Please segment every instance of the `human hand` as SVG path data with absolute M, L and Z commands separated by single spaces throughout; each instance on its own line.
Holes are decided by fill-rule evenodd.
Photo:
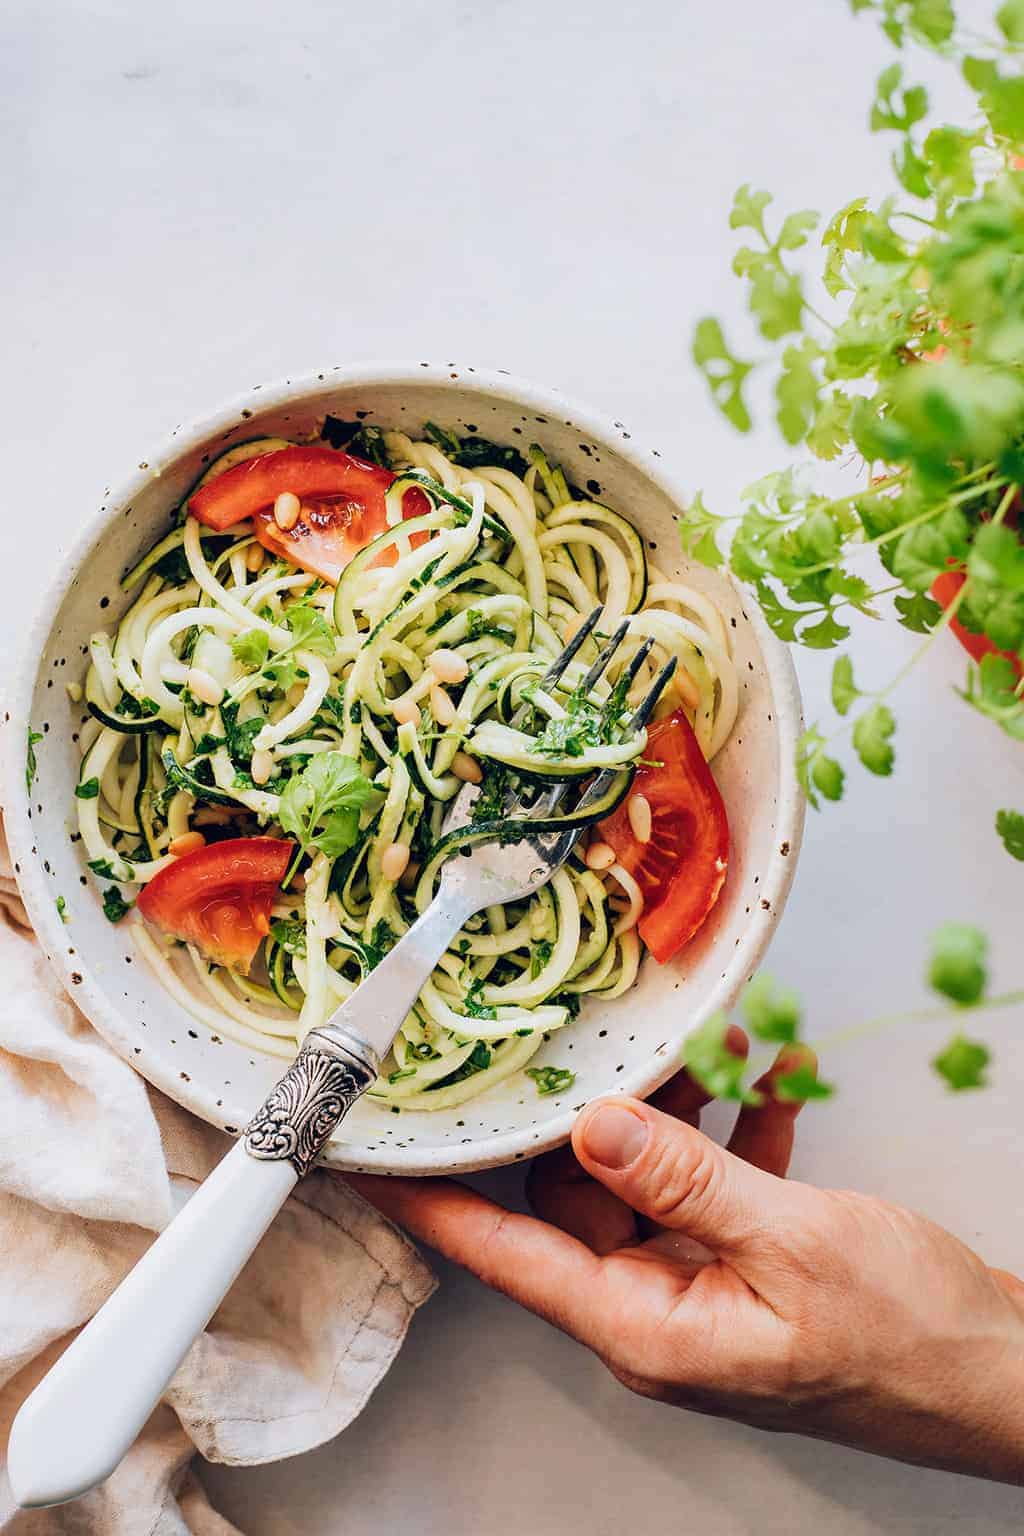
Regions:
M 511 1213 L 454 1181 L 352 1177 L 354 1187 L 410 1232 L 591 1348 L 624 1384 L 645 1396 L 768 1429 L 806 1434 L 926 1465 L 1024 1484 L 1024 1283 L 992 1268 L 950 1234 L 922 1217 L 872 1198 L 785 1181 L 799 1106 L 773 1098 L 772 1079 L 814 1059 L 802 1048 L 788 1048 L 761 1082 L 763 1105 L 742 1109 L 727 1150 L 696 1128 L 707 1096 L 682 1072 L 648 1103 L 622 1098 L 596 1101 L 579 1114 L 570 1146 L 537 1159 L 527 1190 L 537 1218 Z M 731 1031 L 731 1049 L 746 1051 L 742 1031 Z

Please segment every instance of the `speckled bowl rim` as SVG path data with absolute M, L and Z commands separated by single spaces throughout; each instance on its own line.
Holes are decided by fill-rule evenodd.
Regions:
M 54 619 L 87 554 L 152 479 L 179 457 L 236 428 L 241 415 L 306 402 L 344 387 L 447 385 L 485 397 L 496 395 L 542 415 L 571 420 L 590 440 L 630 463 L 678 507 L 687 505 L 684 490 L 657 450 L 647 446 L 624 427 L 557 391 L 507 373 L 464 365 L 373 361 L 340 365 L 247 390 L 212 412 L 174 428 L 155 454 L 150 454 L 124 482 L 106 492 L 103 507 L 86 521 L 25 630 L 7 692 L 0 771 L 0 802 L 14 813 L 6 819 L 7 835 L 27 913 L 48 955 L 54 959 L 66 988 L 106 1041 L 131 1065 L 139 1028 L 107 1000 L 83 966 L 84 976 L 67 957 L 60 920 L 34 853 L 25 780 L 25 745 L 38 666 Z M 790 890 L 802 841 L 806 804 L 792 771 L 779 772 L 774 845 L 762 878 L 763 901 L 753 913 L 718 982 L 705 997 L 693 1021 L 695 1025 L 719 1009 L 729 1009 L 766 951 Z M 389 1167 L 372 1170 L 392 1174 L 468 1172 L 501 1165 L 554 1148 L 568 1139 L 577 1112 L 570 1109 L 548 1122 L 537 1140 L 529 1128 L 477 1138 L 467 1147 L 390 1149 Z M 775 704 L 775 722 L 781 764 L 793 763 L 802 724 L 802 703 L 790 652 L 771 632 L 755 606 L 748 614 L 760 648 Z M 221 1124 L 213 1092 L 194 1079 L 187 1083 L 158 1064 L 143 1075 L 169 1097 L 213 1125 Z M 678 1060 L 654 1053 L 646 1063 L 607 1087 L 609 1092 L 646 1098 L 678 1069 Z M 358 1158 L 329 1143 L 324 1160 L 327 1166 L 346 1170 L 360 1166 Z

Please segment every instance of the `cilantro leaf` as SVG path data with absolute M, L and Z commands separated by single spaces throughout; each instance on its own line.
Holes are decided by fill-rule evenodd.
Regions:
M 296 650 L 303 650 L 321 656 L 333 656 L 335 647 L 334 637 L 320 609 L 307 604 L 296 604 L 285 612 L 284 623 L 293 636 L 293 645 Z
M 269 653 L 269 638 L 266 632 L 260 629 L 254 629 L 234 636 L 231 641 L 231 650 L 236 660 L 249 671 L 258 671 L 263 668 Z
M 996 21 L 1005 38 L 1010 42 L 1016 44 L 1024 44 L 1024 0 L 1005 0 L 996 13 Z
M 62 923 L 66 924 L 70 921 L 65 899 L 62 895 L 58 895 L 55 900 L 56 909 Z
M 748 432 L 753 424 L 742 394 L 744 382 L 754 366 L 735 357 L 727 345 L 720 323 L 712 317 L 705 317 L 699 321 L 695 330 L 692 348 L 692 358 L 708 384 L 714 401 L 724 416 L 741 432 Z
M 781 431 L 787 443 L 794 444 L 802 441 L 816 418 L 819 394 L 819 381 L 815 366 L 821 356 L 821 348 L 810 338 L 804 338 L 800 343 L 787 346 L 782 355 L 782 370 L 776 383 L 777 419 Z
M 1024 861 L 1024 814 L 1008 809 L 1002 809 L 997 812 L 995 823 L 996 830 L 1008 853 L 1015 859 Z
M 861 694 L 854 682 L 852 661 L 848 655 L 843 655 L 837 658 L 833 668 L 831 682 L 831 695 L 833 706 L 839 714 L 845 716 L 855 701 Z
M 985 1072 L 990 1060 L 990 1052 L 982 1043 L 971 1040 L 959 1033 L 952 1038 L 943 1051 L 933 1058 L 932 1065 L 953 1092 L 985 1087 L 987 1083 Z
M 932 988 L 959 1004 L 968 1006 L 978 1003 L 984 995 L 987 983 L 987 938 L 981 930 L 966 924 L 949 922 L 940 926 L 932 936 L 928 980 Z
M 810 804 L 816 809 L 820 808 L 818 793 L 830 800 L 837 801 L 842 797 L 845 777 L 842 766 L 825 752 L 826 743 L 817 727 L 812 726 L 801 737 L 797 745 L 796 770 L 798 781 Z
M 888 776 L 893 772 L 894 752 L 890 742 L 895 730 L 895 721 L 892 713 L 886 705 L 876 702 L 860 715 L 855 723 L 853 731 L 853 744 L 864 766 L 871 772 L 880 776 Z
M 696 492 L 679 523 L 680 537 L 684 553 L 711 568 L 719 568 L 724 562 L 724 557 L 717 543 L 716 532 L 725 521 L 707 509 L 701 492 Z
M 941 618 L 942 611 L 938 603 L 923 593 L 916 593 L 912 596 L 896 595 L 894 599 L 894 605 L 904 627 L 914 632 L 925 634 L 930 632 Z
M 741 1006 L 746 1022 L 754 1035 L 767 1042 L 791 1043 L 798 1038 L 801 1014 L 799 998 L 792 990 L 781 988 L 767 973 L 759 973 L 746 987 L 742 995 Z
M 716 1012 L 704 1024 L 687 1036 L 683 1052 L 684 1065 L 691 1077 L 713 1097 L 728 1100 L 736 1100 L 756 1105 L 762 1101 L 759 1093 L 744 1086 L 746 1062 L 731 1052 L 726 1045 L 728 1021 L 724 1013 Z
M 314 755 L 304 769 L 290 779 L 279 797 L 278 818 L 284 831 L 295 838 L 306 852 L 317 847 L 330 858 L 336 858 L 354 844 L 358 835 L 359 813 L 372 792 L 372 785 L 362 774 L 355 760 L 333 750 Z
M 783 1102 L 806 1102 L 825 1099 L 831 1097 L 835 1091 L 834 1085 L 820 1079 L 808 1065 L 802 1064 L 790 1071 L 775 1077 L 772 1086 L 773 1097 Z
M 766 239 L 764 224 L 764 210 L 772 201 L 771 194 L 765 191 L 753 191 L 748 183 L 737 189 L 729 219 L 729 226 L 733 229 L 749 228 L 760 234 Z

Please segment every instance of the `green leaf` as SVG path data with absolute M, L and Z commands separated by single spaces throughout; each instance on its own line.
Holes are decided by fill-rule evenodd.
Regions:
M 760 973 L 751 980 L 743 991 L 741 1005 L 744 1017 L 752 1033 L 765 1042 L 791 1043 L 798 1039 L 801 1016 L 800 1002 L 796 993 L 790 989 L 780 988 L 773 978 L 765 973 Z
M 803 210 L 788 215 L 783 222 L 775 244 L 777 249 L 794 250 L 806 245 L 809 234 L 817 228 L 820 216 L 815 210 Z
M 852 661 L 848 654 L 837 657 L 833 667 L 831 682 L 831 695 L 833 706 L 840 715 L 845 716 L 856 699 L 861 696 L 861 691 L 855 686 Z
M 67 924 L 69 920 L 65 898 L 61 895 L 58 895 L 55 900 L 56 909 L 62 923 Z
M 102 899 L 104 913 L 108 921 L 112 923 L 119 922 L 134 905 L 134 901 L 126 901 L 116 886 L 109 886 L 103 893 Z
M 841 450 L 849 441 L 849 423 L 852 404 L 851 398 L 839 390 L 819 400 L 814 421 L 806 436 L 807 446 L 817 457 L 827 461 L 835 458 Z
M 29 728 L 27 735 L 26 772 L 25 776 L 26 788 L 30 794 L 37 771 L 37 760 L 34 745 L 43 740 L 43 733 L 36 732 Z
M 1014 591 L 1024 591 L 1024 548 L 1015 532 L 1001 524 L 987 523 L 977 529 L 968 557 L 968 573 L 972 580 L 994 586 L 1003 585 Z
M 719 568 L 725 561 L 716 539 L 717 532 L 724 524 L 724 519 L 709 511 L 704 502 L 702 492 L 697 492 L 691 501 L 678 525 L 682 547 L 687 555 L 712 568 Z
M 284 616 L 284 623 L 293 636 L 294 649 L 326 657 L 333 656 L 335 648 L 334 636 L 320 610 L 307 604 L 298 604 L 287 610 Z
M 1024 0 L 1005 0 L 996 13 L 996 21 L 1004 36 L 1010 42 L 1016 44 L 1024 44 Z
M 75 788 L 75 797 L 84 800 L 94 799 L 98 797 L 100 792 L 100 781 L 96 776 L 78 783 Z
M 806 627 L 800 632 L 799 643 L 813 649 L 830 649 L 846 640 L 850 633 L 849 628 L 836 620 L 830 611 L 818 623 Z
M 913 591 L 923 592 L 928 590 L 938 575 L 947 569 L 950 561 L 962 559 L 967 552 L 970 526 L 966 516 L 959 507 L 949 507 L 940 516 L 907 530 L 896 543 L 892 558 L 892 571 L 897 578 Z
M 860 715 L 855 723 L 853 731 L 853 744 L 864 766 L 873 773 L 880 776 L 890 776 L 893 767 L 894 753 L 890 741 L 895 729 L 895 721 L 892 713 L 886 705 L 876 702 Z
M 910 30 L 918 40 L 936 47 L 949 41 L 955 29 L 955 16 L 952 0 L 911 0 L 908 18 Z
M 927 115 L 928 99 L 926 90 L 919 86 L 900 89 L 903 77 L 902 67 L 896 62 L 885 69 L 879 77 L 876 86 L 876 96 L 871 110 L 870 125 L 872 131 L 892 131 L 906 133 Z
M 284 831 L 295 838 L 303 849 L 319 848 L 330 858 L 336 858 L 355 843 L 358 833 L 359 813 L 372 792 L 372 785 L 362 774 L 356 761 L 335 750 L 313 755 L 305 769 L 291 778 L 280 796 L 278 818 Z
M 829 1098 L 835 1093 L 834 1085 L 819 1079 L 816 1073 L 806 1065 L 801 1065 L 793 1070 L 775 1077 L 772 1088 L 774 1098 L 783 1102 L 797 1102 L 801 1103 Z
M 933 1058 L 932 1065 L 952 1091 L 962 1091 L 987 1086 L 985 1070 L 991 1060 L 989 1050 L 980 1042 L 971 1040 L 959 1033 L 952 1038 L 943 1051 Z
M 249 671 L 259 671 L 266 661 L 269 653 L 269 639 L 266 631 L 254 629 L 232 637 L 231 650 L 236 660 Z
M 548 1096 L 566 1091 L 575 1083 L 576 1075 L 570 1070 L 550 1066 L 539 1068 L 527 1068 L 524 1073 L 534 1081 L 539 1096 Z
M 968 132 L 949 125 L 933 128 L 925 138 L 922 150 L 923 158 L 928 170 L 928 179 L 942 201 L 949 201 L 957 197 L 970 197 L 975 189 L 973 151 L 983 140 L 980 134 Z
M 1002 840 L 1007 852 L 1015 859 L 1024 861 L 1024 814 L 1008 809 L 1002 809 L 997 812 L 995 823 L 997 833 Z
M 761 234 L 767 244 L 767 238 L 764 228 L 764 210 L 772 201 L 771 194 L 765 191 L 755 191 L 746 183 L 736 192 L 729 220 L 729 227 L 733 229 L 750 228 Z
M 803 439 L 815 420 L 818 405 L 819 379 L 815 366 L 821 355 L 821 348 L 810 338 L 806 338 L 799 344 L 791 344 L 785 348 L 782 357 L 782 370 L 776 383 L 777 419 L 781 432 L 788 443 L 795 444 Z
M 825 752 L 826 743 L 817 727 L 811 726 L 798 741 L 795 767 L 798 781 L 810 804 L 816 809 L 820 808 L 818 793 L 832 801 L 837 801 L 842 797 L 845 776 L 841 765 Z
M 828 253 L 824 275 L 825 288 L 833 298 L 851 286 L 845 272 L 845 259 L 848 253 L 861 251 L 863 227 L 868 217 L 867 200 L 862 197 L 853 200 L 838 211 L 827 225 L 821 237 L 821 243 Z
M 984 933 L 974 926 L 947 921 L 932 935 L 928 979 L 930 987 L 958 1004 L 968 1006 L 978 1003 L 984 995 L 987 983 L 987 939 Z
M 305 957 L 307 950 L 307 941 L 306 926 L 303 920 L 286 918 L 272 921 L 270 925 L 270 938 L 288 954 Z
M 900 623 L 913 632 L 925 634 L 932 630 L 941 617 L 942 609 L 932 598 L 922 593 L 916 593 L 910 597 L 899 595 L 894 596 L 894 605 L 900 617 Z
M 694 334 L 692 357 L 707 382 L 716 405 L 737 430 L 748 433 L 752 425 L 750 416 L 742 395 L 743 385 L 753 366 L 738 359 L 731 352 L 725 340 L 720 323 L 712 317 L 706 317 L 699 321 Z
M 746 1070 L 746 1062 L 728 1050 L 726 1043 L 728 1021 L 723 1012 L 717 1012 L 686 1038 L 683 1050 L 684 1064 L 691 1077 L 713 1097 L 725 1100 L 736 1100 L 757 1105 L 763 1101 L 760 1094 L 744 1086 L 743 1080 Z
M 762 335 L 768 340 L 777 340 L 800 329 L 804 302 L 800 277 L 779 267 L 773 262 L 764 261 L 750 276 L 749 308 L 757 321 Z
M 928 166 L 915 149 L 911 140 L 908 136 L 893 156 L 893 166 L 900 184 L 913 196 L 922 199 L 929 199 L 932 195 L 932 189 L 928 175 Z

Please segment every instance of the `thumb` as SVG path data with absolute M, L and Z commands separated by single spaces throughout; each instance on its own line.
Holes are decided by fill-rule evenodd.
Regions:
M 788 1224 L 789 1206 L 796 1203 L 786 1182 L 737 1158 L 693 1127 L 633 1098 L 598 1101 L 582 1111 L 571 1136 L 576 1157 L 586 1170 L 630 1206 L 664 1227 L 684 1232 L 716 1253 L 735 1255 L 755 1245 L 760 1247 L 767 1235 Z

